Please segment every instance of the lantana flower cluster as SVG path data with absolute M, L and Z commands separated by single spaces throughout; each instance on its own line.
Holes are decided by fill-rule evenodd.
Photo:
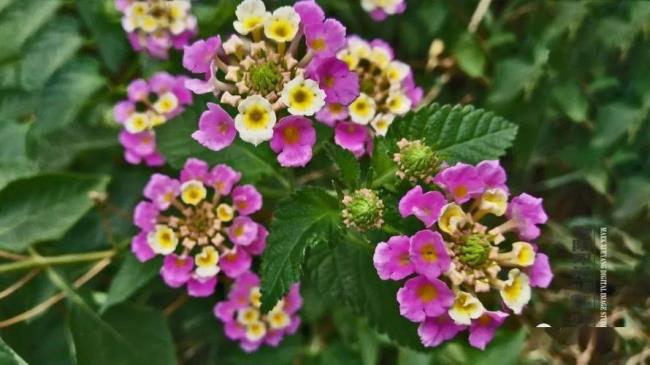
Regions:
M 279 163 L 285 167 L 305 166 L 311 159 L 316 135 L 310 120 L 328 102 L 350 103 L 358 93 L 358 77 L 334 56 L 345 44 L 345 27 L 335 19 L 326 18 L 321 8 L 314 1 L 300 1 L 292 6 L 284 6 L 268 12 L 262 0 L 244 0 L 238 5 L 233 26 L 237 33 L 230 36 L 225 42 L 218 36 L 196 42 L 184 49 L 183 66 L 191 72 L 204 75 L 203 79 L 189 80 L 185 85 L 197 94 L 212 93 L 219 98 L 220 103 L 232 106 L 238 111 L 234 119 L 219 105 L 210 102 L 199 120 L 199 130 L 193 134 L 193 138 L 209 149 L 218 151 L 232 144 L 237 134 L 243 140 L 255 145 L 268 141 L 278 156 Z
M 395 59 L 394 51 L 390 45 L 378 39 L 368 42 L 356 36 L 349 36 L 345 47 L 337 53 L 337 57 L 346 63 L 353 72 L 358 75 L 360 86 L 360 93 L 347 107 L 335 102 L 329 102 L 317 116 L 319 120 L 335 128 L 335 141 L 339 146 L 350 151 L 358 157 L 372 151 L 372 142 L 375 135 L 384 136 L 397 116 L 401 116 L 413 109 L 421 102 L 423 90 L 416 86 L 410 66 L 405 63 Z
M 127 89 L 128 98 L 117 103 L 114 108 L 114 119 L 123 126 L 119 139 L 125 150 L 125 158 L 129 163 L 136 164 L 144 163 L 149 166 L 156 166 L 163 165 L 165 160 L 156 148 L 155 128 L 167 122 L 183 112 L 184 107 L 192 103 L 192 94 L 184 86 L 186 78 L 182 76 L 173 76 L 167 73 L 161 72 L 154 75 L 148 80 L 138 79 L 131 82 Z
M 277 346 L 285 335 L 296 333 L 301 321 L 297 313 L 302 305 L 302 299 L 299 292 L 299 284 L 294 284 L 287 295 L 276 304 L 272 310 L 265 314 L 260 311 L 261 304 L 260 281 L 257 275 L 249 271 L 239 276 L 232 285 L 227 299 L 216 304 L 214 308 L 214 315 L 223 322 L 226 336 L 233 340 L 239 341 L 242 348 L 248 352 L 256 351 L 263 344 Z
M 213 295 L 218 280 L 218 274 L 222 272 L 227 278 L 235 279 L 250 270 L 253 256 L 258 256 L 264 251 L 268 232 L 261 224 L 255 222 L 250 216 L 260 210 L 263 202 L 261 194 L 251 185 L 238 185 L 241 174 L 223 163 L 210 169 L 206 162 L 196 159 L 189 159 L 180 173 L 179 179 L 155 173 L 144 188 L 144 195 L 147 199 L 136 205 L 134 212 L 134 224 L 142 230 L 132 240 L 132 251 L 140 261 L 147 261 L 160 254 L 165 258 L 160 273 L 165 283 L 174 288 L 186 286 L 189 296 L 202 297 Z
M 127 32 L 129 40 L 134 50 L 146 52 L 152 56 L 163 59 L 168 57 L 169 48 L 181 49 L 197 34 L 197 20 L 191 13 L 191 0 L 115 0 L 116 6 L 119 11 L 123 13 L 122 22 L 123 29 Z
M 548 221 L 540 199 L 525 193 L 509 198 L 505 172 L 498 161 L 484 161 L 475 166 L 461 163 L 442 169 L 432 180 L 442 191 L 426 191 L 420 184 L 407 192 L 399 201 L 399 211 L 402 217 L 414 216 L 422 222 L 425 228 L 410 236 L 395 236 L 377 245 L 374 256 L 374 263 L 381 280 L 407 280 L 397 294 L 401 315 L 420 325 L 418 331 L 423 345 L 432 347 L 452 338 L 465 329 L 469 329 L 469 343 L 482 350 L 491 341 L 497 329 L 511 313 L 520 314 L 531 298 L 531 287 L 548 287 L 553 276 L 548 259 L 532 241 L 540 235 L 539 225 Z M 496 226 L 487 226 L 485 222 L 500 219 L 504 221 Z
M 370 14 L 372 18 L 376 21 L 383 21 L 389 16 L 402 13 L 406 10 L 406 4 L 405 0 L 361 0 L 361 5 L 364 10 Z

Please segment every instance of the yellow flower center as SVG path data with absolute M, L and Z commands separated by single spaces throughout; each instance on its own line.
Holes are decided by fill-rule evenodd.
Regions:
M 251 105 L 248 109 L 244 114 L 244 126 L 248 129 L 264 129 L 268 124 L 270 120 L 270 116 L 268 111 L 264 107 L 260 105 Z
M 292 108 L 302 111 L 309 109 L 312 105 L 314 101 L 315 97 L 314 93 L 307 87 L 303 85 L 299 85 L 292 90 L 289 94 L 289 103 Z
M 292 144 L 296 143 L 299 139 L 300 135 L 298 129 L 294 127 L 288 127 L 283 130 L 283 137 L 286 143 Z
M 436 262 L 438 259 L 438 257 L 433 245 L 434 244 L 425 244 L 421 249 L 420 253 L 425 262 L 430 263 Z
M 437 298 L 438 294 L 435 287 L 431 284 L 426 283 L 417 288 L 416 293 L 417 297 L 424 303 L 428 303 Z

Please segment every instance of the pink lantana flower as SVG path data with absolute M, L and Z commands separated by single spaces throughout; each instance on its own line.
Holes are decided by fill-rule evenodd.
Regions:
M 346 63 L 349 69 L 359 77 L 359 94 L 354 99 L 347 103 L 329 100 L 322 113 L 318 114 L 317 118 L 327 125 L 335 126 L 335 142 L 343 148 L 349 150 L 359 157 L 371 153 L 371 149 L 366 147 L 362 149 L 346 142 L 347 138 L 338 134 L 346 133 L 345 129 L 337 128 L 340 123 L 354 123 L 367 130 L 366 135 L 369 141 L 363 145 L 370 146 L 374 136 L 384 136 L 395 119 L 405 114 L 417 106 L 421 99 L 421 90 L 414 85 L 411 68 L 405 63 L 394 59 L 393 49 L 385 42 L 378 40 L 368 42 L 356 36 L 348 36 L 345 48 L 337 52 L 337 58 Z M 346 113 L 338 112 L 341 106 L 345 107 Z
M 233 26 L 237 33 L 223 39 L 218 36 L 198 41 L 186 47 L 183 59 L 183 66 L 193 73 L 202 74 L 201 78 L 188 80 L 185 85 L 196 94 L 212 93 L 219 98 L 219 103 L 230 105 L 238 111 L 232 119 L 216 104 L 209 104 L 209 110 L 200 117 L 199 130 L 192 137 L 208 149 L 219 151 L 232 144 L 236 136 L 256 146 L 271 140 L 271 147 L 278 155 L 278 162 L 284 167 L 304 167 L 311 159 L 315 133 L 309 118 L 319 114 L 328 100 L 350 100 L 358 96 L 358 83 L 355 75 L 344 65 L 339 64 L 334 55 L 345 46 L 345 26 L 333 19 L 326 19 L 323 10 L 313 1 L 300 1 L 292 6 L 282 6 L 270 12 L 262 0 L 244 0 L 236 8 Z
M 553 277 L 548 257 L 539 250 L 537 244 L 518 240 L 538 238 L 540 231 L 538 225 L 547 221 L 541 200 L 525 193 L 510 199 L 504 170 L 498 161 L 482 161 L 476 166 L 461 163 L 441 169 L 432 180 L 422 173 L 428 169 L 419 169 L 411 183 L 419 181 L 434 182 L 442 192 L 423 192 L 421 186 L 414 187 L 401 198 L 398 208 L 403 218 L 415 214 L 428 229 L 419 231 L 409 238 L 405 236 L 394 236 L 386 242 L 379 243 L 375 250 L 374 265 L 381 280 L 407 280 L 398 292 L 398 300 L 401 314 L 412 321 L 421 323 L 418 332 L 423 345 L 432 347 L 452 338 L 464 329 L 469 328 L 469 343 L 483 350 L 492 339 L 496 330 L 510 313 L 520 314 L 530 300 L 533 287 L 548 287 Z M 424 299 L 435 297 L 427 283 L 436 283 L 454 288 L 451 298 L 444 301 L 444 305 L 431 299 L 432 307 L 427 307 Z M 412 174 L 413 164 L 407 152 L 402 149 L 400 159 Z M 495 302 L 495 297 L 500 299 L 502 305 L 490 311 L 482 304 Z M 505 222 L 492 228 L 485 225 L 500 220 Z M 423 146 L 419 141 L 416 146 L 422 151 Z M 440 164 L 426 164 L 438 169 Z M 408 259 L 403 255 L 408 248 Z M 485 222 L 484 217 L 493 216 Z
M 471 345 L 484 351 L 486 345 L 493 339 L 496 331 L 503 323 L 508 316 L 507 313 L 499 311 L 485 311 L 482 316 L 472 321 L 472 323 L 469 329 L 470 334 L 469 337 L 469 341 Z
M 406 5 L 405 0 L 391 0 L 387 1 L 381 0 L 361 0 L 361 5 L 364 10 L 370 14 L 372 18 L 376 21 L 383 21 L 389 16 L 403 13 L 406 9 Z
M 154 57 L 164 59 L 168 58 L 168 52 L 170 48 L 181 49 L 197 34 L 197 19 L 191 15 L 191 1 L 187 0 L 163 1 L 123 0 L 115 0 L 116 8 L 123 14 L 121 23 L 134 50 L 139 51 L 144 51 Z
M 434 191 L 423 193 L 423 190 L 421 186 L 416 186 L 406 193 L 401 199 L 399 203 L 399 211 L 401 216 L 405 218 L 411 215 L 413 215 L 419 219 L 427 228 L 433 225 L 437 220 L 440 214 L 442 208 L 447 202 L 444 196 L 440 192 Z
M 123 126 L 119 136 L 119 140 L 125 150 L 125 159 L 132 164 L 138 164 L 143 163 L 149 166 L 159 166 L 164 164 L 164 159 L 157 149 L 155 137 L 155 128 L 167 122 L 183 112 L 185 106 L 192 103 L 192 95 L 184 86 L 186 78 L 182 76 L 173 76 L 161 71 L 148 80 L 138 79 L 131 82 L 127 89 L 128 99 L 118 102 L 113 109 L 115 121 Z
M 250 269 L 253 256 L 261 255 L 266 244 L 267 230 L 248 216 L 260 210 L 262 206 L 262 197 L 252 185 L 236 186 L 241 175 L 226 165 L 218 165 L 211 169 L 207 163 L 198 159 L 189 159 L 180 173 L 179 180 L 160 174 L 154 174 L 144 189 L 145 201 L 139 202 L 134 211 L 134 223 L 141 230 L 132 240 L 132 250 L 140 261 L 146 261 L 158 255 L 165 257 L 161 273 L 162 278 L 169 286 L 176 287 L 186 286 L 189 296 L 208 296 L 213 293 L 218 281 L 217 277 L 221 272 L 232 280 Z
M 418 333 L 423 345 L 427 347 L 435 347 L 448 340 L 452 339 L 460 332 L 464 330 L 466 326 L 456 324 L 449 316 L 448 314 L 443 314 L 436 317 L 428 317 L 418 326 Z
M 312 149 L 316 141 L 316 132 L 312 125 L 310 120 L 304 117 L 296 116 L 290 116 L 282 119 L 275 127 L 273 137 L 270 142 L 271 149 L 278 154 L 278 161 L 282 167 L 301 167 L 306 165 L 312 158 Z
M 382 242 L 377 245 L 373 258 L 373 261 L 379 276 L 382 280 L 401 280 L 414 273 L 414 266 L 410 259 L 409 254 L 410 241 L 408 236 L 393 236 L 386 242 Z
M 484 191 L 485 185 L 479 176 L 476 167 L 462 163 L 458 163 L 455 165 L 443 170 L 434 177 L 434 182 L 438 185 L 445 188 L 451 195 L 451 196 L 456 203 L 461 204 L 467 202 L 473 195 L 482 193 Z
M 226 300 L 217 303 L 214 308 L 214 316 L 223 323 L 226 337 L 232 340 L 239 341 L 240 345 L 244 351 L 249 352 L 256 351 L 261 345 L 277 346 L 285 336 L 296 332 L 300 323 L 297 313 L 302 306 L 302 298 L 299 292 L 299 284 L 294 284 L 287 295 L 275 305 L 273 309 L 264 315 L 260 310 L 261 299 L 259 278 L 253 273 L 249 271 L 239 275 L 231 287 Z
M 414 322 L 422 322 L 428 317 L 435 317 L 444 314 L 454 301 L 454 296 L 451 290 L 443 281 L 436 279 L 430 280 L 423 276 L 416 276 L 406 281 L 403 287 L 398 290 L 397 295 L 397 299 L 399 303 L 401 315 Z
M 440 233 L 429 230 L 422 230 L 413 235 L 410 240 L 409 256 L 415 268 L 415 272 L 431 280 L 437 278 L 443 273 L 447 271 L 450 267 L 451 261 L 450 257 L 446 250 L 446 246 Z

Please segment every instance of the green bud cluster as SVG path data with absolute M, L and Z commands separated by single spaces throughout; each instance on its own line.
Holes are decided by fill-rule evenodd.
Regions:
M 478 267 L 484 264 L 487 260 L 489 256 L 491 246 L 490 245 L 487 236 L 483 234 L 471 234 L 466 237 L 463 244 L 457 246 L 459 260 L 466 265 L 473 267 Z
M 343 200 L 345 208 L 342 213 L 345 225 L 350 228 L 354 228 L 360 231 L 365 231 L 372 228 L 380 228 L 383 224 L 383 214 L 384 204 L 375 191 L 367 189 L 361 189 L 354 192 L 350 195 L 346 195 Z
M 282 78 L 277 66 L 272 61 L 252 66 L 250 70 L 250 88 L 263 94 L 269 93 L 275 89 Z
M 402 179 L 407 179 L 414 183 L 421 180 L 426 182 L 430 182 L 440 166 L 441 161 L 431 147 L 428 146 L 420 140 L 409 141 L 405 139 L 401 139 L 397 144 L 399 152 L 394 155 L 394 160 L 398 166 L 397 175 Z

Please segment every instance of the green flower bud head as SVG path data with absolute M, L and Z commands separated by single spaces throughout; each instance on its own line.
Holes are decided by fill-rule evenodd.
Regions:
M 372 228 L 380 228 L 383 223 L 383 210 L 384 206 L 383 202 L 374 191 L 367 189 L 361 189 L 354 192 L 350 195 L 346 195 L 343 200 L 345 208 L 342 213 L 345 225 L 350 228 L 354 228 L 360 231 L 365 231 Z
M 397 175 L 402 179 L 407 179 L 415 183 L 419 180 L 429 182 L 435 174 L 440 164 L 440 160 L 432 148 L 426 145 L 420 140 L 410 141 L 403 139 L 396 143 L 400 151 L 394 155 L 394 160 L 398 166 Z
M 466 237 L 464 245 L 458 245 L 459 251 L 458 253 L 460 261 L 472 267 L 478 267 L 485 263 L 488 258 L 490 251 L 490 245 L 486 236 L 482 234 L 473 234 Z
M 275 90 L 278 84 L 281 80 L 281 76 L 276 65 L 271 62 L 261 64 L 252 66 L 250 70 L 250 83 L 249 87 L 253 90 L 263 93 L 267 93 Z

